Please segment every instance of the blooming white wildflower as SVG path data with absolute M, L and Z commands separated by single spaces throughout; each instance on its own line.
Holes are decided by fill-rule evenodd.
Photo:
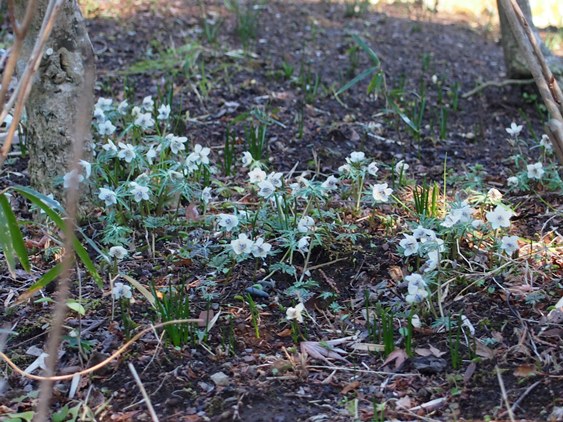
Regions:
M 544 174 L 545 172 L 543 168 L 543 166 L 541 162 L 536 162 L 538 163 L 527 165 L 527 174 L 528 178 L 540 180 Z
M 154 160 L 157 156 L 158 155 L 156 150 L 152 144 L 146 154 L 146 158 L 149 165 L 153 165 Z
M 322 188 L 327 190 L 330 191 L 337 189 L 337 186 L 338 180 L 335 176 L 331 175 L 321 184 L 321 186 Z
M 239 220 L 237 216 L 229 214 L 219 214 L 218 216 L 219 222 L 218 220 L 218 225 L 223 228 L 224 228 L 225 231 L 231 231 L 239 224 Z
M 119 142 L 118 146 L 119 146 L 120 150 L 118 153 L 118 158 L 123 160 L 127 162 L 127 163 L 131 163 L 132 160 L 136 158 L 136 153 L 135 148 L 133 145 L 129 144 L 124 144 L 123 142 Z
M 83 168 L 84 174 L 85 179 L 88 179 L 91 175 L 91 164 L 88 162 L 84 160 L 80 160 L 79 163 L 82 168 Z
M 261 168 L 256 168 L 248 173 L 250 183 L 255 184 L 257 184 L 265 180 L 266 180 L 267 176 L 266 172 L 260 169 Z
M 84 176 L 81 174 L 77 174 L 76 169 L 75 171 L 74 169 L 64 175 L 63 178 L 63 186 L 66 190 L 67 189 L 74 185 L 75 186 L 84 181 Z
M 117 153 L 118 149 L 116 145 L 109 139 L 108 138 L 106 144 L 102 145 L 102 149 L 103 149 L 108 152 L 110 152 Z
M 434 230 L 425 228 L 423 226 L 419 225 L 413 232 L 413 237 L 418 240 L 422 243 L 436 241 L 437 237 L 437 236 Z
M 500 249 L 505 251 L 507 255 L 511 256 L 513 253 L 519 250 L 518 237 L 516 236 L 506 236 L 502 237 L 501 242 Z
M 436 84 L 438 81 L 438 76 L 435 74 L 433 74 L 431 78 L 431 82 L 434 84 Z
M 421 328 L 422 324 L 420 318 L 417 314 L 413 314 L 411 318 L 411 323 L 413 327 L 417 328 Z
M 169 140 L 169 146 L 172 153 L 176 155 L 181 151 L 185 151 L 185 145 L 184 145 L 187 141 L 187 137 L 178 137 L 174 135 L 170 134 L 165 137 Z M 196 160 L 191 160 L 194 161 Z
M 269 181 L 268 180 L 264 180 L 258 184 L 259 191 L 257 195 L 264 198 L 268 198 L 275 193 L 275 188 L 273 184 Z
M 141 202 L 143 200 L 148 200 L 149 198 L 149 188 L 145 186 L 143 186 L 135 182 L 131 182 L 130 184 L 131 188 L 130 193 L 134 196 L 134 200 L 137 202 Z
M 410 166 L 402 160 L 401 160 L 395 164 L 395 173 L 398 175 L 402 174 L 404 175 L 406 173 Z
M 460 216 L 452 213 L 448 213 L 445 217 L 443 222 L 440 224 L 444 227 L 450 228 L 452 227 L 459 222 Z
M 231 240 L 231 246 L 236 255 L 240 255 L 244 253 L 248 254 L 252 252 L 252 247 L 254 242 L 248 238 L 246 234 L 240 233 L 237 239 Z
M 195 163 L 207 165 L 209 164 L 209 155 L 211 151 L 210 148 L 206 147 L 202 147 L 200 144 L 196 144 L 193 151 L 188 157 L 189 160 Z
M 428 258 L 424 266 L 424 272 L 429 272 L 435 270 L 438 266 L 440 262 L 440 254 L 438 250 L 433 250 L 428 252 Z
M 486 219 L 490 222 L 493 229 L 498 229 L 501 227 L 510 227 L 510 219 L 514 213 L 509 209 L 501 205 L 497 205 L 497 207 L 492 211 L 486 213 Z
M 274 187 L 278 188 L 282 187 L 282 181 L 283 173 L 279 172 L 272 172 L 267 176 L 266 180 L 270 182 Z
M 105 121 L 98 124 L 98 133 L 103 136 L 106 135 L 111 135 L 115 132 L 116 128 L 112 123 L 110 120 L 105 120 Z
M 314 219 L 312 217 L 308 216 L 304 216 L 299 220 L 297 228 L 299 232 L 304 233 L 306 233 L 313 230 L 315 223 Z
M 242 163 L 243 167 L 247 167 L 251 165 L 252 164 L 254 160 L 252 155 L 250 152 L 246 151 L 245 150 L 242 154 Z
M 484 224 L 484 221 L 479 219 L 475 219 L 471 224 L 473 228 L 477 230 L 477 229 L 481 228 Z
M 132 116 L 135 117 L 141 114 L 142 113 L 142 109 L 138 106 L 134 106 L 131 111 Z
M 149 113 L 139 113 L 136 117 L 134 121 L 134 125 L 139 126 L 142 130 L 146 131 L 151 128 L 154 127 L 155 122 L 151 114 Z
M 518 125 L 514 122 L 512 122 L 510 127 L 505 129 L 508 134 L 513 137 L 517 137 L 520 133 L 522 131 L 523 127 L 522 125 Z
M 146 111 L 151 113 L 154 107 L 154 101 L 152 98 L 152 96 L 145 96 L 142 102 L 142 108 Z
M 345 160 L 349 163 L 358 163 L 362 162 L 365 158 L 365 153 L 360 151 L 361 152 L 355 151 L 350 154 L 349 158 L 348 158 Z
M 408 283 L 408 294 L 406 297 L 406 301 L 409 303 L 418 303 L 425 299 L 428 295 L 426 288 L 427 284 L 421 275 L 417 274 L 411 274 L 413 275 L 406 276 L 405 279 Z
M 402 239 L 399 243 L 399 244 L 404 250 L 403 254 L 406 257 L 413 255 L 417 253 L 419 249 L 419 245 L 417 240 L 414 236 L 406 234 L 404 234 L 404 239 Z
M 445 227 L 451 227 L 459 222 L 460 223 L 468 223 L 473 220 L 472 215 L 476 210 L 468 205 L 464 200 L 459 207 L 451 209 L 450 213 L 446 216 L 444 221 L 441 225 Z
M 106 98 L 100 97 L 95 105 L 95 107 L 100 109 L 104 111 L 108 111 L 112 109 L 111 108 L 113 101 L 112 99 L 108 99 Z
M 309 241 L 310 237 L 308 236 L 303 236 L 297 243 L 297 248 L 301 253 L 305 253 L 307 250 L 309 246 Z
M 128 110 L 129 104 L 127 100 L 123 100 L 118 106 L 117 110 L 119 114 L 124 115 L 126 115 Z
M 272 247 L 272 245 L 266 242 L 265 242 L 263 238 L 260 237 L 255 240 L 251 250 L 253 256 L 259 258 L 263 258 L 267 257 L 267 256 L 270 251 Z
M 162 104 L 158 109 L 158 113 L 159 113 L 157 117 L 158 120 L 167 120 L 169 117 L 171 110 L 171 109 L 170 105 L 168 105 Z
M 109 252 L 109 256 L 115 258 L 115 259 L 120 261 L 125 258 L 128 254 L 128 252 L 124 247 L 120 246 L 114 246 L 110 248 Z
M 121 298 L 130 299 L 132 298 L 132 291 L 131 287 L 120 282 L 116 282 L 112 290 L 112 295 L 115 300 L 120 300 Z
M 94 117 L 98 123 L 99 124 L 100 124 L 106 121 L 106 118 L 104 110 L 100 108 L 96 107 L 95 106 L 94 113 Z
M 108 206 L 108 207 L 117 203 L 117 197 L 116 193 L 112 190 L 107 188 L 100 188 L 98 198 L 103 201 L 104 201 L 106 206 Z
M 392 194 L 393 190 L 390 188 L 388 188 L 388 183 L 383 183 L 385 184 L 377 184 L 373 185 L 373 190 L 372 194 L 375 201 L 382 202 L 386 202 L 389 200 L 389 196 Z
M 341 173 L 350 173 L 351 169 L 351 166 L 348 164 L 343 164 L 345 165 L 341 165 L 338 169 L 338 172 Z
M 371 175 L 375 176 L 377 173 L 379 169 L 374 161 L 367 166 L 367 172 Z
M 497 189 L 495 188 L 491 188 L 487 193 L 487 197 L 492 201 L 499 201 L 501 200 L 503 196 L 501 192 Z
M 296 320 L 301 323 L 303 323 L 303 316 L 302 314 L 304 310 L 304 304 L 300 302 L 300 303 L 295 306 L 296 307 L 291 307 L 287 308 L 286 313 L 286 319 L 289 320 Z
M 202 201 L 206 204 L 211 200 L 212 193 L 212 189 L 211 187 L 207 187 L 203 189 L 201 193 L 201 197 Z
M 540 142 L 540 146 L 543 147 L 546 153 L 552 153 L 553 151 L 553 146 L 548 136 L 549 135 L 543 134 L 541 139 Z
M 508 186 L 513 187 L 519 186 L 518 185 L 519 182 L 517 177 L 513 176 L 512 176 L 508 178 L 507 181 Z

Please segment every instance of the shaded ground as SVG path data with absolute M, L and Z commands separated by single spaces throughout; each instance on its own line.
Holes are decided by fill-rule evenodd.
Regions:
M 405 158 L 419 179 L 442 176 L 445 160 L 453 181 L 481 177 L 490 186 L 504 186 L 506 177 L 511 174 L 513 147 L 508 143 L 505 128 L 513 121 L 526 122 L 526 137 L 541 138 L 544 116 L 531 86 L 491 87 L 466 99 L 461 96 L 481 82 L 503 79 L 502 51 L 492 35 L 455 17 L 439 17 L 415 8 L 385 6 L 354 17 L 346 17 L 346 6 L 327 2 L 268 2 L 256 11 L 259 25 L 244 54 L 234 15 L 219 1 L 205 1 L 205 18 L 223 22 L 213 43 L 203 32 L 202 8 L 192 0 L 122 6 L 120 19 L 104 17 L 115 12 L 101 10 L 87 23 L 98 57 L 98 95 L 142 99 L 145 95 L 172 96 L 174 112 L 187 118 L 178 120 L 176 134 L 186 134 L 192 142 L 211 146 L 221 155 L 227 126 L 235 116 L 260 106 L 279 123 L 268 126 L 269 152 L 274 168 L 287 171 L 297 163 L 297 170 L 336 169 L 351 151 L 361 150 L 378 160 L 391 164 Z M 468 289 L 463 301 L 447 303 L 454 312 L 462 310 L 476 325 L 476 337 L 495 339 L 495 346 L 472 353 L 463 348 L 461 368 L 452 368 L 448 335 L 424 327 L 414 333 L 414 345 L 421 349 L 437 348 L 444 356 L 417 357 L 394 369 L 379 353 L 352 352 L 348 363 L 298 362 L 288 349 L 293 346 L 273 297 L 291 285 L 289 279 L 279 278 L 270 299 L 262 300 L 261 339 L 255 338 L 247 308 L 238 305 L 235 296 L 249 286 L 253 269 L 246 268 L 219 286 L 221 310 L 233 316 L 231 326 L 222 323 L 206 348 L 161 349 L 150 336 L 134 345 L 123 360 L 85 382 L 78 397 L 99 410 L 99 420 L 150 420 L 125 362 L 134 362 L 161 420 L 321 421 L 378 420 L 374 412 L 378 404 L 387 403 L 384 418 L 458 420 L 507 419 L 494 366 L 499 366 L 511 404 L 532 388 L 515 410 L 518 419 L 545 420 L 555 406 L 563 406 L 561 325 L 545 326 L 542 320 L 552 299 L 530 304 L 521 291 L 507 296 L 501 291 L 486 293 L 491 281 Z M 360 230 L 375 236 L 371 242 L 354 249 L 352 255 L 317 272 L 323 290 L 337 291 L 349 317 L 334 312 L 320 298 L 310 303 L 319 325 L 306 328 L 312 339 L 331 339 L 358 333 L 367 337 L 363 293 L 368 291 L 373 302 L 397 300 L 392 268 L 402 265 L 393 239 L 388 238 L 380 223 L 365 221 Z M 418 140 L 399 117 L 386 108 L 383 96 L 366 95 L 366 80 L 337 97 L 333 93 L 370 65 L 366 54 L 355 45 L 351 35 L 358 34 L 379 56 L 389 89 L 402 90 L 396 99 L 406 111 L 419 104 L 423 90 L 428 99 Z M 24 353 L 28 346 L 44 341 L 43 324 L 48 321 L 48 308 L 41 304 L 29 304 L 4 317 L 17 325 L 18 337 L 8 348 L 15 361 L 25 368 L 31 358 Z M 83 294 L 100 304 L 91 306 L 81 328 L 99 324 L 83 337 L 99 341 L 93 360 L 117 348 L 124 339 L 93 286 L 85 286 Z M 544 199 L 553 209 L 528 196 L 512 199 L 520 204 L 520 231 L 538 240 L 544 233 L 546 220 L 553 215 L 550 226 L 560 224 L 560 196 L 545 192 Z M 197 284 L 197 263 L 165 261 L 163 257 L 130 264 L 129 272 L 141 282 L 153 280 L 165 285 L 167 278 Z M 13 375 L 0 404 L 19 411 L 30 409 L 32 401 L 25 394 L 30 384 Z M 561 297 L 561 259 L 555 260 L 549 277 L 535 273 L 547 298 Z M 4 277 L 0 293 L 3 303 L 12 292 L 23 291 L 30 284 L 22 274 L 18 284 Z M 311 264 L 321 264 L 343 256 L 329 246 Z M 435 409 L 408 411 L 398 405 L 407 401 L 413 405 L 437 400 Z M 446 103 L 450 105 L 445 133 L 440 136 L 439 120 Z M 226 386 L 217 386 L 209 377 L 221 371 L 229 376 Z M 139 317 L 148 312 L 140 302 L 132 310 Z M 67 357 L 66 366 L 81 364 L 75 355 Z M 55 398 L 64 403 L 66 383 Z M 553 359 L 543 369 L 539 356 Z M 224 350 L 231 339 L 235 351 Z M 237 125 L 239 137 L 244 135 L 243 126 Z M 454 97 L 460 99 L 456 111 L 453 107 Z M 505 280 L 516 289 L 518 282 Z

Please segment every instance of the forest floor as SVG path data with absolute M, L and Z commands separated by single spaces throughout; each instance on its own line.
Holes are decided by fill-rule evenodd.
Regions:
M 542 265 L 523 260 L 511 271 L 477 271 L 450 288 L 442 304 L 448 315 L 465 316 L 476 331 L 439 327 L 430 314 L 412 334 L 413 353 L 406 356 L 404 333 L 395 321 L 393 355 L 366 350 L 366 344 L 381 344 L 381 338 L 371 334 L 369 303 L 393 304 L 400 295 L 402 276 L 410 271 L 397 250 L 401 222 L 391 235 L 381 221 L 348 213 L 366 236 L 348 250 L 332 250 L 329 245 L 316 248 L 310 259 L 312 277 L 319 283 L 316 292 L 332 291 L 339 307 L 317 295 L 307 301 L 306 336 L 310 342 L 347 338 L 340 347 L 346 359 L 320 360 L 295 344 L 279 302 L 292 283 L 292 277 L 275 275 L 266 295 L 253 297 L 260 306 L 259 338 L 253 326 L 251 308 L 239 299 L 256 280 L 256 270 L 244 264 L 218 282 L 211 305 L 195 297 L 193 308 L 223 313 L 203 343 L 176 348 L 147 334 L 111 365 L 83 379 L 73 400 L 68 399 L 69 382 L 56 385 L 52 408 L 90 408 L 101 421 L 151 420 L 146 406 L 126 363 L 134 363 L 161 421 L 249 421 L 510 420 L 505 398 L 517 420 L 547 420 L 563 408 L 563 316 L 547 316 L 562 295 L 561 192 L 540 187 L 524 192 L 506 192 L 506 179 L 517 172 L 514 161 L 515 147 L 505 129 L 515 122 L 524 125 L 522 136 L 538 144 L 546 116 L 533 84 L 491 86 L 464 97 L 480 83 L 505 79 L 502 50 L 495 29 L 462 16 L 434 14 L 413 6 L 385 5 L 352 12 L 345 4 L 326 1 L 266 1 L 253 10 L 257 33 L 246 38 L 236 17 L 221 1 L 174 0 L 129 2 L 105 7 L 103 2 L 87 11 L 89 32 L 97 57 L 97 96 L 140 101 L 146 96 L 171 98 L 176 117 L 175 133 L 222 156 L 228 124 L 237 130 L 236 157 L 245 150 L 243 125 L 234 118 L 259 107 L 277 122 L 267 127 L 269 166 L 277 171 L 328 173 L 339 168 L 352 151 L 363 151 L 378 162 L 392 164 L 404 159 L 418 185 L 425 180 L 442 183 L 445 165 L 452 190 L 497 188 L 518 211 L 512 222 L 519 237 L 547 243 L 552 253 Z M 23 369 L 36 358 L 27 353 L 31 345 L 43 349 L 52 305 L 44 301 L 10 306 L 37 279 L 22 271 L 14 281 L 6 272 L 0 276 L 0 313 L 18 335 L 8 342 L 6 351 Z M 93 283 L 80 290 L 88 304 L 85 316 L 69 315 L 65 325 L 69 328 L 81 327 L 82 337 L 93 349 L 83 355 L 68 345 L 60 367 L 87 367 L 109 355 L 126 341 L 119 317 L 112 318 L 110 288 L 101 293 Z M 145 251 L 120 268 L 145 285 L 165 286 L 172 281 L 194 287 L 206 276 L 206 268 L 193 259 L 171 257 L 174 241 L 161 240 L 154 256 Z M 336 91 L 373 64 L 351 35 L 358 34 L 380 59 L 388 91 L 396 90 L 405 110 L 415 109 L 426 98 L 418 136 L 386 105 L 384 95 L 365 94 L 370 77 L 337 96 Z M 6 383 L 0 386 L 0 415 L 31 411 L 36 402 L 37 383 L 23 378 L 0 364 Z M 11 170 L 0 175 L 2 185 L 25 184 L 25 160 L 12 160 Z M 140 298 L 130 307 L 134 321 L 141 326 L 151 323 L 149 305 Z M 541 151 L 536 146 L 523 154 L 535 163 Z M 446 122 L 443 104 L 448 103 Z

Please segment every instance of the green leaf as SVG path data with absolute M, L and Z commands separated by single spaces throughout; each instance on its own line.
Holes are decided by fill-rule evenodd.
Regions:
M 25 244 L 15 216 L 12 210 L 9 202 L 6 196 L 3 193 L 0 197 L 0 206 L 2 209 L 10 232 L 13 248 L 21 264 L 25 271 L 30 272 L 31 268 Z
M 12 413 L 5 415 L 8 418 L 3 420 L 6 422 L 20 422 L 24 421 L 26 422 L 30 422 L 33 420 L 34 416 L 35 415 L 33 411 L 28 411 L 26 412 L 16 413 Z
M 82 304 L 79 303 L 75 301 L 70 300 L 68 301 L 67 302 L 67 306 L 72 310 L 78 313 L 82 316 L 86 315 L 86 311 Z
M 404 113 L 403 113 L 395 103 L 392 103 L 394 110 L 401 118 L 415 133 L 419 134 L 420 130 L 412 120 Z
M 52 268 L 48 271 L 37 281 L 28 289 L 24 293 L 18 297 L 16 304 L 21 303 L 26 300 L 39 290 L 45 287 L 57 278 L 62 272 L 62 263 L 58 263 Z
M 0 248 L 2 249 L 6 262 L 9 271 L 12 277 L 15 277 L 16 262 L 15 255 L 15 251 L 13 245 L 12 239 L 7 220 L 2 208 L 0 208 Z
M 63 220 L 53 209 L 54 208 L 62 211 L 62 208 L 58 207 L 56 203 L 48 197 L 37 192 L 29 188 L 21 186 L 13 187 L 11 189 L 21 194 L 45 212 L 48 216 L 57 226 L 61 231 L 65 231 L 65 223 Z M 87 251 L 73 233 L 72 239 L 73 247 L 76 253 L 82 262 L 86 269 L 90 274 L 100 289 L 103 289 L 103 281 L 96 269 L 94 264 L 90 258 Z
M 372 67 L 365 70 L 359 74 L 347 83 L 336 92 L 336 95 L 339 95 L 369 76 L 377 71 L 379 69 L 376 67 Z
M 372 61 L 375 66 L 380 67 L 381 63 L 376 53 L 367 45 L 363 39 L 356 35 L 353 35 L 353 38 L 356 43 L 366 52 Z

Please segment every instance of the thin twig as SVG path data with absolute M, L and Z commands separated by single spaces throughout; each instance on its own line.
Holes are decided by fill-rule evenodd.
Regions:
M 144 400 L 153 421 L 154 422 L 160 422 L 150 400 L 150 398 L 146 391 L 142 382 L 137 372 L 132 363 L 128 363 L 128 366 L 144 398 Z
M 515 420 L 513 412 L 511 407 L 509 403 L 506 391 L 502 377 L 499 369 L 496 365 L 495 368 L 499 384 L 500 387 L 503 400 L 507 409 L 508 414 L 511 421 L 511 422 L 515 422 Z
M 466 99 L 484 90 L 489 87 L 501 87 L 509 85 L 525 85 L 529 84 L 534 83 L 533 79 L 508 79 L 500 81 L 488 81 L 480 84 L 476 87 L 469 91 L 461 95 L 462 98 Z

